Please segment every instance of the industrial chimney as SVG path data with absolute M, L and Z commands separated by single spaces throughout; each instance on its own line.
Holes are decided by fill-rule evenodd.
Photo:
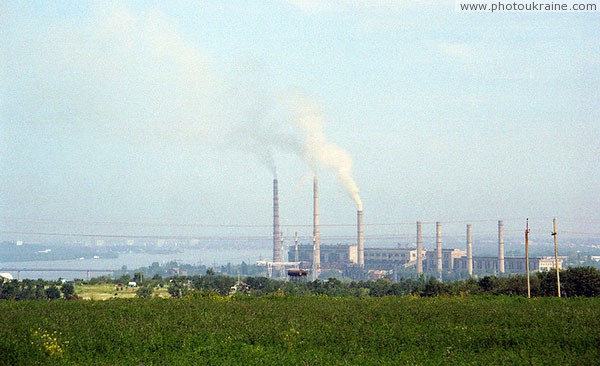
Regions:
M 469 276 L 472 276 L 473 272 L 473 268 L 472 247 L 472 229 L 471 224 L 467 224 L 466 230 L 467 240 L 467 269 Z
M 420 221 L 417 221 L 417 247 L 416 251 L 417 251 L 416 255 L 417 259 L 417 274 L 420 274 L 419 275 L 423 273 L 422 252 L 422 225 Z
M 498 221 L 498 269 L 499 273 L 504 273 L 505 271 L 504 249 L 504 228 L 503 221 L 499 220 L 501 221 Z
M 316 176 L 314 176 L 313 181 L 313 280 L 318 279 L 320 268 L 320 244 L 319 221 L 318 193 L 318 180 Z
M 362 269 L 364 266 L 364 244 L 363 221 L 363 211 L 358 209 L 357 214 L 357 242 L 358 260 L 358 264 Z
M 442 268 L 443 258 L 442 247 L 441 226 L 441 222 L 436 222 L 436 238 L 437 260 L 437 272 L 440 279 L 441 279 L 442 275 Z
M 279 214 L 278 191 L 278 181 L 276 177 L 273 181 L 273 262 L 282 262 L 281 254 L 281 250 L 280 235 Z

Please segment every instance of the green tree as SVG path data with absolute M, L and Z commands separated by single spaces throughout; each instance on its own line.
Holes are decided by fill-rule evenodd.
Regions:
M 388 278 L 380 278 L 374 281 L 368 281 L 370 285 L 369 287 L 370 291 L 370 296 L 378 297 L 382 297 L 387 295 L 391 291 L 392 281 Z
M 35 293 L 35 298 L 38 300 L 46 300 L 47 298 L 45 290 L 44 280 L 38 280 L 36 284 Z
M 170 281 L 170 283 L 168 288 L 168 292 L 171 296 L 175 298 L 179 298 L 187 295 L 190 293 L 188 283 L 187 277 L 173 277 Z
M 430 277 L 425 284 L 421 295 L 423 296 L 430 297 L 442 295 L 446 294 L 449 292 L 445 284 L 434 277 Z
M 125 284 L 125 285 L 132 280 L 132 279 L 131 275 L 127 274 L 125 274 L 119 277 L 119 278 L 115 280 L 115 283 L 118 283 Z
M 600 271 L 593 267 L 569 267 L 568 269 L 560 273 L 561 279 L 561 288 L 564 292 L 566 296 L 585 296 L 589 297 L 600 296 Z
M 49 300 L 61 299 L 61 293 L 59 289 L 56 285 L 52 285 L 45 290 L 46 296 Z
M 31 300 L 35 299 L 35 281 L 30 279 L 26 279 L 21 282 L 19 287 L 19 291 L 16 298 L 18 300 Z
M 2 282 L 2 287 L 0 293 L 0 299 L 16 299 L 19 293 L 20 289 L 19 285 L 19 281 L 15 279 L 7 281 L 6 280 L 3 284 Z
M 64 282 L 66 283 L 63 283 L 60 289 L 61 293 L 62 293 L 64 298 L 67 299 L 71 299 L 74 297 L 75 293 L 74 285 L 73 284 L 69 282 Z

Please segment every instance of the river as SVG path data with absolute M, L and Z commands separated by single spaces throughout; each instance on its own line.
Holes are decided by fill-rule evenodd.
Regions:
M 116 258 L 93 258 L 47 261 L 0 262 L 0 272 L 9 272 L 14 278 L 26 279 L 24 278 L 54 280 L 60 278 L 71 280 L 77 278 L 86 278 L 88 270 L 92 270 L 89 276 L 96 277 L 107 274 L 112 274 L 112 270 L 118 270 L 125 266 L 131 271 L 138 268 L 150 266 L 154 262 L 161 264 L 176 261 L 181 264 L 186 264 L 214 266 L 223 265 L 229 263 L 238 264 L 243 261 L 249 264 L 254 264 L 257 260 L 270 258 L 272 249 L 267 246 L 263 247 L 250 246 L 243 248 L 188 248 L 176 253 L 162 254 L 140 253 L 122 253 Z M 11 268 L 18 269 L 29 269 L 21 272 L 2 270 Z M 96 272 L 95 270 L 104 270 L 109 268 L 111 271 Z M 44 271 L 40 269 L 51 269 L 54 271 Z M 59 271 L 59 269 L 69 269 L 69 271 Z M 71 271 L 77 269 L 82 271 Z

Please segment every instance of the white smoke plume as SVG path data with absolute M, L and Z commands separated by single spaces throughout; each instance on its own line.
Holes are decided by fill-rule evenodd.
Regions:
M 358 210 L 362 210 L 362 202 L 359 193 L 358 187 L 352 176 L 352 159 L 350 153 L 333 142 L 328 140 L 324 132 L 325 120 L 322 110 L 316 102 L 302 93 L 296 92 L 285 97 L 285 101 L 289 108 L 290 113 L 290 117 L 300 132 L 302 141 L 302 156 L 308 165 L 316 172 L 320 170 L 328 170 L 333 171 L 348 193 L 357 205 Z
M 296 153 L 302 149 L 296 131 L 286 123 L 280 112 L 269 81 L 268 73 L 263 65 L 256 61 L 241 59 L 235 61 L 231 70 L 223 82 L 223 91 L 220 99 L 226 107 L 221 112 L 220 119 L 226 145 L 232 149 L 245 152 L 255 157 L 260 162 L 276 177 L 277 173 L 276 164 L 276 153 L 286 151 Z
M 24 71 L 13 76 L 17 80 L 11 85 L 20 85 L 23 95 L 39 95 L 36 84 L 29 81 L 25 76 L 38 81 L 44 90 L 43 97 L 27 99 L 30 109 L 38 112 L 34 117 L 40 126 L 46 124 L 51 128 L 53 123 L 63 130 L 73 132 L 83 139 L 100 136 L 107 143 L 151 146 L 157 150 L 173 145 L 192 147 L 199 143 L 221 150 L 237 150 L 254 156 L 276 176 L 276 153 L 289 152 L 298 155 L 315 171 L 332 169 L 360 208 L 361 204 L 357 186 L 352 177 L 352 160 L 348 152 L 328 140 L 324 132 L 325 120 L 317 103 L 300 93 L 294 93 L 279 101 L 271 89 L 270 78 L 262 66 L 253 61 L 236 60 L 226 68 L 185 37 L 175 21 L 156 9 L 141 12 L 124 5 L 99 5 L 80 22 L 51 22 L 42 29 L 30 29 L 28 38 L 11 49 L 8 65 L 16 65 Z

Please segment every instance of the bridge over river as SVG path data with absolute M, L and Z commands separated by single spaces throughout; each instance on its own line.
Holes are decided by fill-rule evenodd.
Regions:
M 45 272 L 72 272 L 85 273 L 88 280 L 91 278 L 90 275 L 92 273 L 112 273 L 119 270 L 115 269 L 90 269 L 58 268 L 0 268 L 0 273 L 4 272 L 8 272 L 17 273 L 17 279 L 21 280 L 21 272 L 28 272 L 39 273 L 41 274 Z

